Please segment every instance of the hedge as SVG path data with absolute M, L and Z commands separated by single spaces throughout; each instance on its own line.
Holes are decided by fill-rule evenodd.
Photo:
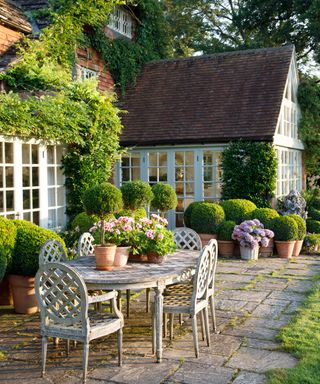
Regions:
M 248 200 L 242 199 L 229 199 L 231 200 L 226 200 L 221 202 L 220 204 L 225 212 L 226 220 L 236 221 L 236 224 L 239 224 L 247 218 L 249 214 L 250 214 L 257 208 L 255 204 L 252 202 Z
M 197 204 L 192 210 L 190 223 L 190 227 L 194 230 L 199 233 L 217 233 L 218 228 L 221 223 L 225 220 L 225 214 L 223 208 L 218 204 L 207 202 L 202 202 L 201 204 Z

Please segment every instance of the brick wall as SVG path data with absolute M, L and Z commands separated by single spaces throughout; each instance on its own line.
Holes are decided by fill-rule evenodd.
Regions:
M 83 49 L 79 48 L 77 51 L 77 64 L 88 69 L 98 72 L 98 86 L 99 90 L 103 91 L 108 90 L 113 90 L 114 86 L 114 82 L 109 71 L 105 67 L 105 63 L 101 57 L 94 49 L 90 48 Z
M 11 46 L 22 37 L 22 34 L 20 33 L 7 28 L 4 26 L 0 25 L 0 54 L 2 54 L 7 51 L 7 49 Z

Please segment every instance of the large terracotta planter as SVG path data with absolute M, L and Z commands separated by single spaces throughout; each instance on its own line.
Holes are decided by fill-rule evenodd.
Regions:
M 35 293 L 35 286 L 34 288 L 35 279 L 34 277 L 30 277 L 15 275 L 9 275 L 9 282 L 12 289 L 14 305 L 15 312 L 21 314 L 32 314 L 38 312 L 38 305 Z
M 202 244 L 202 246 L 204 246 L 208 244 L 211 239 L 217 239 L 217 234 L 212 234 L 198 233 L 199 236 L 201 240 Z
M 112 271 L 114 266 L 115 255 L 116 251 L 116 245 L 112 244 L 108 245 L 103 245 L 105 246 L 97 245 L 95 247 L 96 265 L 96 269 L 99 270 Z
M 295 257 L 299 256 L 303 245 L 304 240 L 296 240 L 295 243 L 293 250 L 292 256 Z
M 278 256 L 281 258 L 291 258 L 292 256 L 293 250 L 295 245 L 295 241 L 294 240 L 292 241 L 275 241 L 276 248 Z
M 117 246 L 115 256 L 114 262 L 114 266 L 119 267 L 121 267 L 127 264 L 129 256 L 130 247 Z
M 231 239 L 231 241 L 228 241 L 218 240 L 218 251 L 220 256 L 227 257 L 232 257 L 234 254 L 234 243 Z
M 241 259 L 246 260 L 258 260 L 259 251 L 259 247 L 253 248 L 253 249 L 246 247 L 244 247 L 240 246 L 240 251 Z
M 11 287 L 10 287 L 8 278 L 6 275 L 0 283 L 0 306 L 4 306 L 13 305 L 13 299 Z
M 262 257 L 271 257 L 273 254 L 274 245 L 274 241 L 273 238 L 269 240 L 269 243 L 267 247 L 260 247 L 260 250 L 259 255 Z
M 147 254 L 148 262 L 153 263 L 160 264 L 164 263 L 167 258 L 167 256 L 160 256 L 156 253 L 154 252 L 150 252 Z

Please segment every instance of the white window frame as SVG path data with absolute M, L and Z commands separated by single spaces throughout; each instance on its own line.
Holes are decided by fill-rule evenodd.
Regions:
M 133 35 L 133 22 L 132 17 L 129 12 L 119 7 L 115 7 L 115 8 L 110 14 L 109 20 L 108 22 L 108 26 L 110 29 L 115 31 L 122 35 L 132 39 Z
M 92 79 L 92 78 L 96 80 L 98 76 L 98 72 L 94 70 L 87 68 L 83 66 L 79 66 L 80 73 L 80 77 L 81 81 L 87 80 L 88 79 Z

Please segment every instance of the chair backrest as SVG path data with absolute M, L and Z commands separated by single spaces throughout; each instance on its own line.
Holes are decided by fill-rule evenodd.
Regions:
M 209 279 L 209 285 L 210 295 L 214 293 L 214 286 L 215 276 L 218 258 L 218 245 L 217 240 L 213 239 L 211 239 L 208 244 L 207 246 L 208 246 L 212 255 L 212 261 Z
M 202 244 L 201 240 L 199 236 L 195 231 L 190 228 L 184 227 L 180 227 L 175 229 L 174 230 L 174 240 L 176 244 L 179 249 L 200 250 L 202 249 Z
M 49 262 L 53 262 L 66 261 L 67 257 L 63 247 L 61 243 L 57 240 L 52 239 L 45 242 L 42 247 L 40 251 L 39 258 L 39 264 L 40 266 Z
M 88 232 L 84 232 L 80 237 L 78 243 L 78 256 L 81 257 L 91 255 L 95 254 L 94 253 L 94 248 L 93 244 L 94 240 L 93 236 Z
M 88 298 L 86 286 L 82 278 L 73 268 L 61 263 L 48 263 L 40 266 L 35 279 L 35 289 L 37 298 L 41 313 L 41 323 L 47 327 L 51 324 L 65 326 L 72 326 L 81 327 L 85 330 L 89 325 L 87 318 L 88 304 Z

